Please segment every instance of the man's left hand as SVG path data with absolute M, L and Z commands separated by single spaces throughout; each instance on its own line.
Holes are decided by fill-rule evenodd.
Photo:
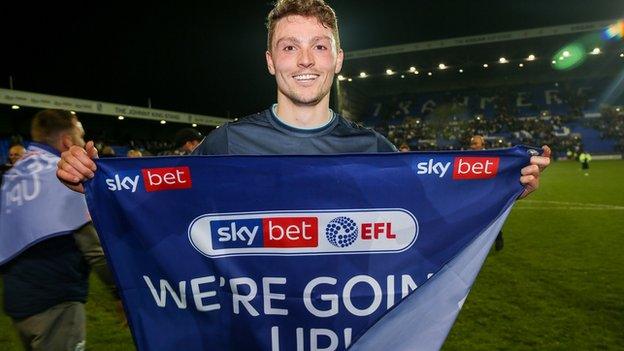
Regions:
M 519 198 L 524 198 L 534 191 L 539 187 L 539 180 L 541 172 L 550 164 L 551 149 L 547 146 L 545 144 L 542 148 L 544 153 L 540 156 L 532 156 L 530 160 L 530 165 L 526 166 L 521 170 L 521 174 L 520 181 L 523 185 L 525 189 Z

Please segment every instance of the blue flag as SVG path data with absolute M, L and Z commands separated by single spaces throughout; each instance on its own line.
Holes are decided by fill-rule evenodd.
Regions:
M 68 189 L 56 177 L 57 164 L 60 159 L 60 152 L 48 145 L 32 142 L 28 148 L 25 156 L 21 159 L 4 175 L 2 184 L 0 206 L 0 265 L 4 264 L 32 245 L 51 237 L 71 233 L 85 224 L 91 221 L 84 196 Z
M 519 179 L 521 170 L 535 151 L 521 146 L 508 149 L 484 151 L 294 156 L 201 156 L 98 160 L 97 176 L 87 183 L 87 201 L 117 281 L 137 348 L 141 350 L 364 350 L 435 350 L 441 347 L 494 240 L 522 189 Z

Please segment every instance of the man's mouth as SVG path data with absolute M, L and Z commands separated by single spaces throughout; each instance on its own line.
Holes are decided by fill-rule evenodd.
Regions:
M 299 82 L 309 82 L 313 81 L 321 75 L 317 74 L 299 74 L 293 76 L 294 79 Z

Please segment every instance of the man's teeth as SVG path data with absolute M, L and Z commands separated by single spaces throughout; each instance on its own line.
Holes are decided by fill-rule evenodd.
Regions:
M 297 80 L 312 80 L 318 77 L 318 75 L 308 74 L 304 75 L 298 75 L 293 77 Z

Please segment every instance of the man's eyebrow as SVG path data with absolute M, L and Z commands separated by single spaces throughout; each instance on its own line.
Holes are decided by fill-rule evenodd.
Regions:
M 328 36 L 315 36 L 317 37 L 313 37 L 311 41 L 313 42 L 317 42 L 322 40 L 326 40 L 331 41 L 332 39 Z
M 282 42 L 284 41 L 293 42 L 299 44 L 300 42 L 297 38 L 293 37 L 282 37 L 284 38 L 280 38 L 276 43 L 276 45 L 278 45 Z
M 296 44 L 300 44 L 301 42 L 300 40 L 294 37 L 290 36 L 291 37 L 284 37 L 279 39 L 276 43 L 276 45 L 278 45 L 282 42 L 286 41 L 287 42 L 292 42 Z M 331 41 L 331 37 L 327 36 L 316 36 L 312 38 L 311 38 L 310 42 L 316 42 L 320 41 L 325 40 Z

